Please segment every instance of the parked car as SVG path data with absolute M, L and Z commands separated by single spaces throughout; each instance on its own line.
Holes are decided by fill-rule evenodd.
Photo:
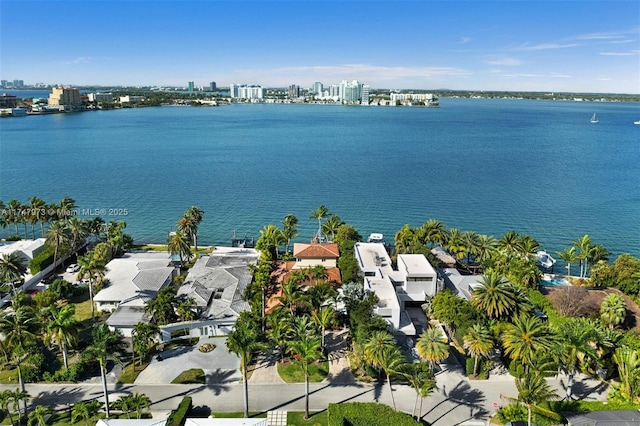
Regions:
M 52 283 L 58 278 L 56 274 L 50 274 L 41 280 L 42 283 L 45 284 L 50 284 Z
M 66 268 L 66 272 L 71 273 L 76 272 L 80 270 L 80 266 L 79 265 L 74 263 L 75 264 L 71 264 Z

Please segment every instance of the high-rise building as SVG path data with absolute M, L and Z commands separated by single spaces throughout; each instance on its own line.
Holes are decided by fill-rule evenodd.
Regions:
M 320 82 L 315 82 L 313 86 L 313 93 L 317 95 L 322 95 L 323 89 L 323 84 Z
M 216 86 L 216 82 L 214 81 L 213 81 L 209 83 L 210 88 L 209 86 L 210 91 L 214 92 L 215 91 L 217 90 Z
M 13 88 L 19 89 L 24 87 L 24 83 L 23 80 L 13 80 Z
M 243 85 L 235 84 L 230 84 L 229 88 L 231 98 L 248 99 L 264 99 L 264 90 L 261 86 L 257 85 L 251 85 L 241 84 Z
M 2 88 L 6 88 L 7 86 L 7 80 L 1 80 L 1 84 L 0 85 Z
M 290 85 L 288 88 L 288 96 L 290 99 L 294 99 L 299 97 L 300 93 L 300 89 L 298 85 Z
M 78 106 L 82 105 L 81 96 L 77 88 L 64 88 L 63 86 L 59 86 L 52 89 L 52 93 L 48 96 L 48 104 L 54 106 Z
M 189 81 L 188 84 L 188 90 L 190 93 L 194 91 L 194 83 L 193 81 Z
M 361 88 L 361 104 L 364 105 L 369 105 L 369 92 L 370 86 L 366 85 L 362 85 Z
M 340 92 L 339 96 L 342 103 L 356 103 L 360 101 L 361 97 L 361 84 L 356 80 L 349 82 L 347 80 L 343 80 L 339 87 Z

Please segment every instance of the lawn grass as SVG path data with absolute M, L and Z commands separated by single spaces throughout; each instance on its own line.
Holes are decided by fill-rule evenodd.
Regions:
M 171 384 L 205 384 L 205 372 L 201 369 L 190 369 L 182 372 L 177 377 L 172 380 Z
M 304 373 L 301 366 L 295 363 L 285 361 L 277 363 L 277 371 L 281 378 L 287 383 L 301 383 L 305 381 Z M 320 382 L 326 378 L 329 372 L 329 364 L 327 360 L 319 363 L 314 363 L 309 366 L 309 382 Z
M 83 322 L 91 319 L 91 303 L 89 297 L 88 290 L 82 294 L 72 297 L 68 302 L 75 305 L 75 317 L 79 322 Z
M 130 363 L 126 365 L 123 369 L 122 373 L 118 379 L 118 383 L 129 384 L 133 384 L 140 373 L 148 366 L 150 361 L 146 361 L 141 365 L 136 365 L 134 371 L 134 363 Z

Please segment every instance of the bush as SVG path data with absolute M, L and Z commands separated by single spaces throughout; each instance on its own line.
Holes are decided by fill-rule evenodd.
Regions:
M 49 248 L 45 248 L 32 259 L 29 263 L 29 268 L 31 275 L 35 275 L 53 263 L 54 254 L 53 250 Z
M 180 403 L 176 411 L 172 412 L 167 420 L 166 425 L 169 426 L 183 426 L 185 422 L 186 417 L 192 407 L 192 397 L 184 397 Z
M 328 411 L 328 426 L 386 426 L 390 425 L 399 426 L 415 426 L 421 424 L 407 414 L 395 411 L 390 407 L 382 404 L 372 403 L 344 403 L 340 404 L 329 404 Z

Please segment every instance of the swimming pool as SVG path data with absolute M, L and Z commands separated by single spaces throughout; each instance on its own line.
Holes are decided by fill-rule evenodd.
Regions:
M 546 286 L 565 286 L 570 285 L 568 281 L 564 279 L 552 279 L 548 280 L 542 280 L 539 285 Z

